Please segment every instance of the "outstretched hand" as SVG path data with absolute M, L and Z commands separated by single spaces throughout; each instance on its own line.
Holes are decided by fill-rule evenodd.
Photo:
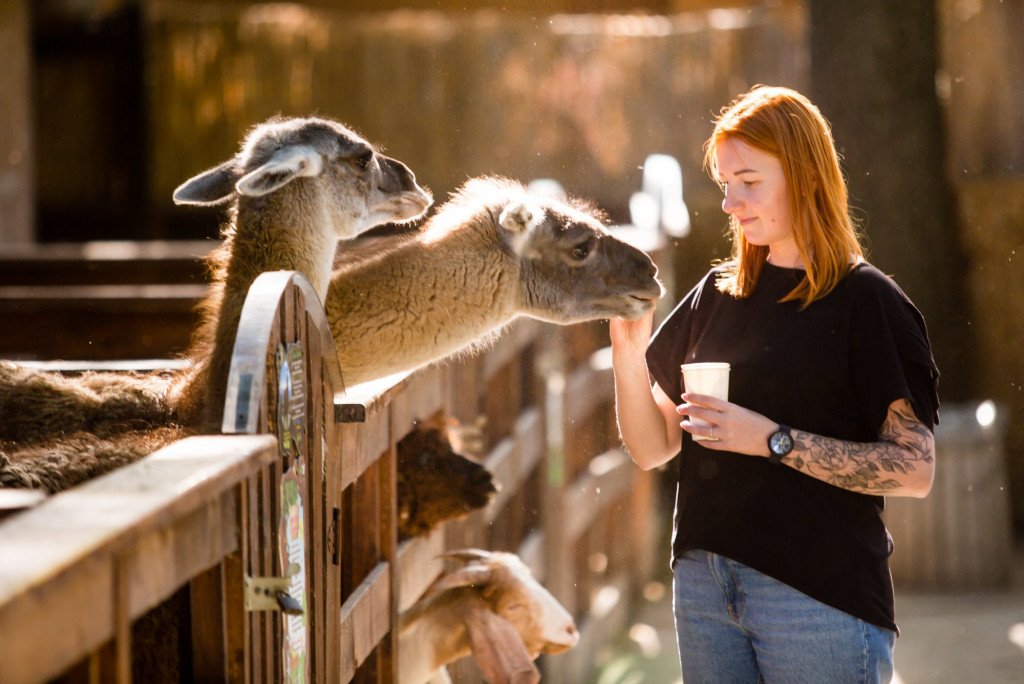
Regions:
M 621 353 L 638 353 L 642 355 L 646 352 L 653 328 L 653 308 L 638 319 L 632 320 L 616 317 L 609 319 L 609 325 L 611 344 L 614 352 Z
M 705 437 L 713 437 L 713 439 L 702 441 L 701 445 L 707 448 L 755 456 L 768 457 L 767 438 L 777 429 L 777 423 L 760 414 L 737 405 L 711 396 L 685 392 L 682 397 L 685 403 L 678 406 L 677 411 L 685 420 L 680 423 L 682 429 L 694 436 Z M 695 418 L 711 425 L 692 424 L 690 418 Z

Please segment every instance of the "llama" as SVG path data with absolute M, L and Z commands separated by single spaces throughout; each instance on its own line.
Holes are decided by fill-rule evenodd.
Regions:
M 190 179 L 174 191 L 174 201 L 179 204 L 214 205 L 232 202 L 222 244 L 209 258 L 214 282 L 201 308 L 205 316 L 188 354 L 193 363 L 184 371 L 172 376 L 107 373 L 89 374 L 80 379 L 32 371 L 5 362 L 0 369 L 0 486 L 42 486 L 51 492 L 148 454 L 153 444 L 139 429 L 176 426 L 182 434 L 219 432 L 231 354 L 243 302 L 253 279 L 266 270 L 292 270 L 304 273 L 322 299 L 325 295 L 336 244 L 382 223 L 411 221 L 422 215 L 433 200 L 403 163 L 377 153 L 371 145 L 341 123 L 315 118 L 273 119 L 254 128 L 235 157 Z M 115 439 L 121 457 L 101 459 L 115 447 L 95 437 Z
M 655 265 L 646 254 L 608 234 L 594 210 L 575 200 L 563 201 L 528 191 L 521 185 L 507 179 L 488 177 L 469 180 L 413 237 L 395 241 L 393 247 L 364 256 L 347 257 L 341 252 L 327 292 L 325 308 L 336 342 L 345 383 L 352 385 L 420 367 L 486 346 L 513 320 L 524 315 L 561 325 L 616 316 L 635 318 L 650 310 L 663 292 Z
M 556 655 L 571 648 L 579 641 L 579 634 L 571 616 L 531 574 L 528 568 L 515 554 L 467 549 L 444 555 L 465 565 L 439 578 L 419 601 L 403 613 L 400 619 L 398 680 L 403 684 L 449 681 L 444 665 L 472 653 L 488 682 L 538 682 L 539 674 L 532 661 L 542 652 Z
M 418 424 L 415 430 L 397 443 L 397 473 L 398 535 L 400 541 L 416 536 L 425 535 L 442 523 L 463 518 L 476 509 L 486 506 L 499 490 L 499 486 L 484 466 L 460 454 L 450 440 L 447 426 L 432 421 Z
M 292 119 L 265 124 L 250 135 L 239 155 L 183 183 L 172 195 L 177 204 L 212 205 L 235 199 L 224 234 L 224 244 L 211 257 L 214 279 L 213 290 L 202 307 L 206 315 L 190 355 L 196 359 L 181 382 L 171 389 L 170 402 L 185 425 L 199 424 L 204 431 L 216 431 L 219 427 L 232 349 L 242 306 L 250 285 L 262 271 L 289 270 L 303 273 L 321 298 L 325 299 L 333 256 L 339 240 L 349 239 L 381 223 L 414 220 L 423 214 L 433 199 L 417 185 L 413 174 L 403 163 L 379 154 L 368 143 L 339 123 L 321 119 Z

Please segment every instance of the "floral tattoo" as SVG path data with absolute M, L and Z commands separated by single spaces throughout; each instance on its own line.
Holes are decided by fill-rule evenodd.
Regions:
M 923 464 L 934 463 L 934 440 L 931 431 L 916 418 L 907 400 L 899 400 L 891 406 L 879 434 L 879 441 L 869 443 L 846 441 L 794 430 L 794 451 L 788 461 L 790 467 L 847 490 L 868 494 L 881 495 L 904 486 L 904 480 L 901 476 L 911 475 Z

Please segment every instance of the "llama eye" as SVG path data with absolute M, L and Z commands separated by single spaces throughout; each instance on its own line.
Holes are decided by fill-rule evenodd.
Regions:
M 592 246 L 589 242 L 585 242 L 574 247 L 571 251 L 572 258 L 579 261 L 585 260 L 592 250 Z

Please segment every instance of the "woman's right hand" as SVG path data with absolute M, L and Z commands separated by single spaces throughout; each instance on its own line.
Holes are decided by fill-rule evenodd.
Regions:
M 641 318 L 632 320 L 615 317 L 610 319 L 609 326 L 612 349 L 614 353 L 637 354 L 642 355 L 646 352 L 653 328 L 653 309 L 644 314 Z

